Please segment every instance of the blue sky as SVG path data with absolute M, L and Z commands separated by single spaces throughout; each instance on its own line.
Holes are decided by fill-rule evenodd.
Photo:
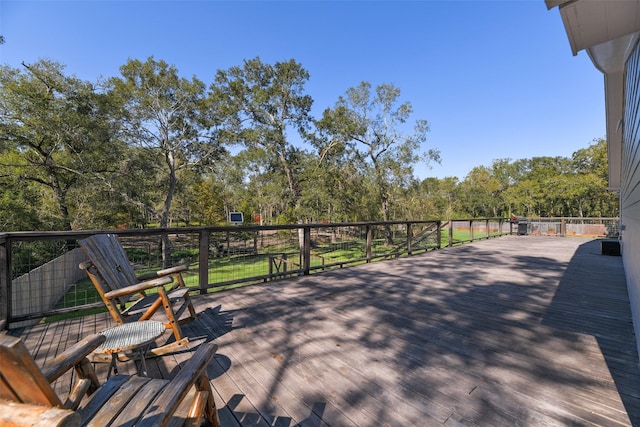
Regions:
M 568 156 L 592 143 L 592 139 L 606 136 L 603 79 L 584 51 L 573 57 L 557 8 L 548 12 L 543 0 L 501 1 L 162 1 L 66 1 L 0 0 L 0 32 L 7 42 L 0 46 L 0 62 L 13 68 L 45 57 L 66 65 L 66 71 L 88 81 L 119 75 L 119 69 L 129 58 L 145 60 L 152 55 L 175 66 L 184 77 L 195 76 L 210 84 L 216 71 L 238 65 L 258 55 L 266 63 L 296 59 L 311 75 L 306 91 L 314 100 L 313 114 L 317 117 L 349 88 L 367 80 L 370 84 L 392 83 L 402 90 L 402 100 L 412 102 L 415 119 L 427 119 L 432 127 L 425 147 L 441 150 L 442 165 L 416 166 L 418 178 L 456 176 L 462 180 L 474 166 L 489 166 L 495 158 L 519 159 L 540 156 Z

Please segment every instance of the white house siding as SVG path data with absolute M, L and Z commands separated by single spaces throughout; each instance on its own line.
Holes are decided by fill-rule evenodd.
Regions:
M 621 205 L 621 222 L 625 227 L 622 236 L 623 259 L 635 326 L 636 336 L 640 338 L 640 44 L 637 44 L 626 64 L 625 89 L 625 108 L 623 134 Z M 640 339 L 638 345 L 640 352 Z

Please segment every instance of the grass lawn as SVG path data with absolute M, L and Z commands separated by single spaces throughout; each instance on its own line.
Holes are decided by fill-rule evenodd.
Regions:
M 240 282 L 245 279 L 267 276 L 270 272 L 270 258 L 274 254 L 262 253 L 257 255 L 249 254 L 216 257 L 209 260 L 209 284 L 223 283 L 235 281 Z M 311 267 L 344 263 L 351 263 L 356 264 L 363 263 L 366 256 L 366 244 L 362 241 L 355 240 L 326 244 L 312 249 Z M 73 285 L 59 303 L 57 308 L 65 308 L 94 303 L 102 301 L 88 278 L 80 281 Z M 290 271 L 299 269 L 299 257 L 297 247 L 291 245 L 290 249 L 279 247 L 273 272 L 282 272 L 286 270 Z M 372 253 L 374 257 L 383 256 L 397 250 L 402 252 L 403 242 L 399 240 L 397 245 L 386 246 L 383 239 L 377 239 L 372 242 Z M 190 287 L 199 287 L 198 263 L 192 263 L 188 271 L 182 273 L 185 284 Z M 471 232 L 467 229 L 453 229 L 453 244 L 460 244 L 471 240 Z M 50 321 L 97 312 L 106 311 L 106 307 L 93 310 L 54 316 L 45 320 Z M 433 240 L 426 240 L 418 243 L 416 249 L 431 249 L 435 246 Z M 441 245 L 445 248 L 449 243 L 449 231 L 445 229 L 442 233 Z M 247 285 L 247 282 L 210 289 L 209 292 Z M 486 231 L 474 231 L 475 238 L 486 238 Z M 137 270 L 140 275 L 155 270 L 148 268 Z M 286 262 L 282 262 L 282 253 L 288 253 Z M 154 293 L 153 289 L 148 293 Z

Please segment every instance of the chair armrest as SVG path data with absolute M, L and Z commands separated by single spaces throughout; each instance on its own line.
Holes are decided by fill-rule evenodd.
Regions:
M 189 392 L 190 388 L 194 385 L 200 376 L 205 375 L 206 368 L 213 358 L 218 348 L 217 344 L 210 342 L 206 342 L 201 345 L 193 356 L 155 399 L 149 407 L 149 410 L 138 425 L 140 427 L 163 425 L 173 415 Z
M 42 369 L 42 372 L 45 377 L 51 383 L 57 379 L 70 369 L 81 363 L 90 353 L 106 340 L 105 336 L 98 334 L 94 334 L 83 339 L 67 349 L 52 360 L 46 367 Z
M 189 267 L 186 265 L 181 265 L 172 267 L 154 272 L 147 273 L 142 275 L 138 276 L 138 279 L 142 281 L 158 277 L 162 277 L 179 273 L 186 271 Z
M 81 419 L 80 415 L 72 411 L 55 407 L 49 407 L 38 405 L 13 402 L 0 400 L 0 425 L 19 427 L 72 427 L 81 425 Z
M 142 292 L 149 289 L 154 288 L 172 283 L 173 279 L 167 276 L 168 277 L 160 277 L 156 279 L 146 281 L 141 283 L 110 291 L 104 294 L 106 298 L 110 299 L 117 298 L 133 294 Z

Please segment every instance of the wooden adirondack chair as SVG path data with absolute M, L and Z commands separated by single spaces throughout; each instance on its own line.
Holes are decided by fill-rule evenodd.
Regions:
M 181 273 L 188 268 L 184 265 L 170 268 L 137 277 L 130 263 L 118 237 L 112 234 L 100 234 L 78 241 L 90 261 L 79 266 L 85 270 L 116 323 L 120 325 L 129 321 L 142 321 L 150 319 L 161 307 L 167 316 L 165 326 L 173 332 L 175 341 L 149 351 L 150 355 L 160 355 L 183 349 L 190 340 L 181 331 L 180 324 L 195 319 L 197 316 L 189 295 L 189 290 L 185 285 Z M 134 302 L 129 307 L 125 306 L 130 302 Z M 149 293 L 154 289 L 158 293 Z
M 44 427 L 71 426 L 165 426 L 170 422 L 197 426 L 203 421 L 211 426 L 220 427 L 210 382 L 205 369 L 214 356 L 218 346 L 212 343 L 203 343 L 172 381 L 123 375 L 112 376 L 104 385 L 100 386 L 87 355 L 104 341 L 104 336 L 97 334 L 86 338 L 59 355 L 48 368 L 40 370 L 20 339 L 9 335 L 0 335 L 0 426 L 40 426 Z M 78 378 L 67 400 L 63 403 L 49 384 L 74 367 Z M 92 394 L 85 399 L 87 393 Z

